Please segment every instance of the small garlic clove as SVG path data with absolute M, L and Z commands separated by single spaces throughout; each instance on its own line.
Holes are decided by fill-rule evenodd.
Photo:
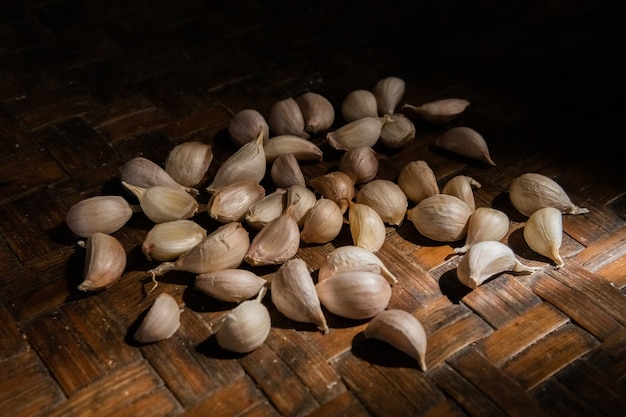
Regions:
M 174 335 L 180 326 L 180 317 L 181 311 L 175 299 L 170 294 L 162 293 L 155 300 L 145 316 L 134 334 L 134 339 L 141 343 L 152 343 L 167 339 Z
M 545 207 L 553 207 L 558 209 L 564 214 L 580 214 L 589 213 L 588 209 L 579 207 L 573 203 L 562 187 L 554 180 L 544 175 L 537 173 L 524 173 L 514 179 L 509 187 L 509 197 L 511 202 L 516 209 L 525 216 L 529 216 L 534 212 Z
M 78 202 L 69 209 L 66 216 L 66 224 L 71 231 L 78 236 L 86 238 L 97 232 L 111 234 L 122 228 L 126 224 L 133 214 L 133 209 L 123 197 L 117 196 L 95 196 Z
M 470 103 L 468 100 L 456 98 L 447 98 L 428 102 L 418 106 L 407 104 L 403 104 L 402 109 L 406 108 L 411 110 L 417 114 L 422 119 L 428 122 L 436 124 L 443 124 L 451 121 L 464 111 L 468 107 Z
M 213 158 L 212 148 L 210 145 L 196 141 L 185 142 L 175 146 L 170 152 L 165 164 L 165 170 L 176 182 L 187 187 L 193 187 L 201 182 L 207 172 Z
M 356 196 L 356 202 L 367 205 L 375 210 L 380 216 L 384 223 L 396 226 L 400 226 L 404 219 L 408 206 L 408 201 L 406 196 L 400 187 L 392 181 L 380 179 L 376 179 L 366 183 L 361 187 Z
M 531 249 L 539 254 L 548 258 L 555 262 L 557 268 L 563 267 L 564 262 L 559 252 L 562 242 L 563 229 L 562 226 L 562 215 L 561 211 L 553 207 L 544 207 L 532 213 L 524 225 L 523 234 L 525 241 Z
M 228 223 L 236 221 L 243 221 L 246 214 L 251 206 L 262 199 L 265 195 L 265 188 L 255 181 L 249 180 L 242 180 L 227 185 L 215 191 L 210 198 L 207 204 L 207 210 L 209 217 L 221 223 Z
M 253 266 L 274 265 L 281 264 L 294 257 L 300 245 L 300 231 L 297 222 L 292 213 L 293 206 L 289 206 L 280 216 L 266 224 L 253 238 L 248 250 L 245 255 L 244 259 L 249 265 Z
M 440 148 L 444 149 L 460 156 L 480 161 L 489 166 L 497 166 L 491 158 L 487 144 L 483 136 L 473 129 L 466 127 L 454 127 L 447 130 L 435 140 L 435 145 Z
M 325 97 L 318 93 L 310 92 L 306 92 L 295 99 L 302 113 L 305 125 L 305 131 L 311 133 L 316 134 L 327 130 L 333 125 L 335 117 L 335 112 L 332 103 Z
M 509 217 L 502 211 L 489 207 L 478 207 L 471 215 L 469 219 L 465 245 L 459 248 L 455 248 L 454 252 L 460 254 L 465 253 L 472 245 L 482 241 L 499 241 L 505 237 L 509 231 L 510 225 Z
M 347 150 L 361 146 L 367 146 L 371 147 L 376 144 L 379 139 L 383 125 L 387 123 L 388 117 L 373 117 L 369 116 L 348 123 L 326 134 L 326 140 L 331 147 L 336 150 Z
M 472 211 L 476 209 L 475 198 L 473 192 L 473 188 L 480 188 L 481 184 L 469 176 L 461 175 L 457 175 L 449 180 L 444 186 L 441 193 L 455 196 L 465 202 Z
M 316 201 L 315 205 L 311 209 L 305 217 L 300 235 L 301 241 L 310 244 L 322 244 L 329 243 L 338 236 L 342 229 L 344 222 L 344 218 L 340 208 L 334 201 L 322 197 Z
M 199 206 L 195 198 L 180 188 L 168 186 L 153 186 L 148 188 L 144 188 L 123 182 L 124 187 L 134 194 L 139 201 L 142 212 L 154 223 L 161 223 L 183 219 L 188 219 L 192 217 L 198 212 Z
M 228 127 L 229 135 L 234 144 L 240 147 L 249 142 L 252 142 L 257 139 L 261 132 L 263 142 L 265 143 L 269 138 L 269 126 L 263 115 L 258 111 L 254 109 L 243 109 L 235 114 L 230 121 Z
M 287 190 L 283 188 L 279 188 L 267 195 L 257 202 L 250 206 L 244 217 L 246 223 L 254 229 L 259 230 L 270 221 L 280 216 L 287 206 Z
M 339 162 L 339 170 L 345 173 L 352 179 L 355 184 L 365 183 L 373 179 L 376 175 L 378 171 L 379 165 L 376 152 L 370 146 L 358 146 L 360 147 L 351 148 L 342 155 Z
M 341 106 L 341 112 L 344 119 L 347 123 L 366 117 L 374 117 L 378 116 L 378 111 L 376 98 L 370 90 L 358 89 L 347 94 L 343 100 Z
M 372 91 L 376 98 L 378 113 L 381 115 L 390 114 L 388 115 L 394 114 L 396 108 L 404 96 L 406 87 L 404 79 L 393 76 L 380 79 L 373 88 Z
M 398 282 L 397 278 L 393 274 L 384 264 L 380 258 L 369 250 L 353 245 L 348 245 L 333 249 L 326 257 L 324 261 L 320 266 L 318 272 L 318 281 L 322 281 L 344 272 L 355 272 L 360 271 L 373 272 L 381 275 L 392 285 Z
M 318 202 L 314 192 L 302 185 L 292 185 L 287 190 L 286 201 L 287 207 L 291 207 L 292 216 L 296 221 L 299 227 L 302 227 L 306 218 L 310 211 L 315 205 Z
M 399 174 L 398 180 L 398 184 L 409 200 L 417 204 L 424 199 L 440 192 L 435 174 L 425 161 L 420 160 L 410 162 L 403 166 Z
M 348 219 L 352 238 L 354 246 L 363 248 L 373 252 L 379 251 L 384 243 L 386 238 L 386 231 L 384 223 L 379 214 L 372 208 L 367 205 L 349 201 Z
M 129 160 L 119 168 L 120 174 L 120 181 L 143 188 L 148 188 L 154 186 L 165 186 L 178 187 L 192 194 L 198 194 L 198 190 L 184 186 L 175 181 L 166 170 L 154 162 L 144 157 L 136 157 Z
M 190 250 L 202 241 L 207 236 L 207 231 L 197 223 L 193 221 L 185 219 L 181 219 L 157 224 L 148 232 L 142 244 L 142 251 L 148 260 L 165 261 L 172 261 Z
M 125 250 L 119 241 L 114 237 L 104 233 L 96 232 L 91 235 L 87 240 L 85 244 L 86 250 L 86 256 L 83 276 L 83 280 L 78 286 L 79 291 L 96 291 L 108 288 L 121 277 L 126 267 L 127 257 Z
M 374 316 L 365 329 L 364 334 L 365 337 L 380 340 L 389 344 L 417 360 L 422 371 L 426 372 L 427 368 L 425 359 L 427 346 L 427 337 L 423 326 L 419 320 L 409 312 L 398 309 L 390 309 L 381 312 Z
M 354 181 L 345 173 L 341 171 L 334 171 L 314 178 L 309 181 L 310 185 L 321 195 L 337 203 L 343 213 L 345 213 L 348 207 L 348 203 L 353 199 L 355 194 Z
M 308 269 L 306 262 L 298 258 L 294 258 L 285 262 L 273 275 L 271 281 L 271 298 L 273 303 L 280 312 L 288 318 L 297 322 L 310 323 L 314 324 L 325 334 L 329 332 L 328 328 L 315 287 L 312 277 Z
M 295 99 L 290 97 L 277 102 L 271 107 L 268 119 L 269 129 L 276 135 L 292 135 L 307 139 L 309 138 L 309 134 L 305 130 L 305 124 L 304 117 L 300 108 Z
M 465 202 L 456 197 L 445 194 L 436 194 L 421 201 L 414 208 L 407 210 L 407 217 L 413 224 L 420 234 L 430 239 L 441 242 L 454 242 L 465 238 L 467 233 L 468 222 L 472 212 Z
M 394 114 L 389 117 L 387 122 L 382 127 L 379 142 L 391 149 L 399 149 L 411 143 L 415 138 L 416 130 L 414 125 L 410 119 L 401 114 Z
M 293 135 L 279 135 L 270 138 L 264 145 L 265 154 L 267 163 L 271 163 L 280 155 L 290 153 L 299 161 L 322 161 L 323 152 L 319 147 L 309 140 Z
M 265 341 L 269 335 L 271 328 L 271 318 L 267 307 L 258 300 L 246 300 L 230 311 L 217 325 L 217 329 L 215 333 L 216 340 L 219 346 L 223 349 L 238 353 L 248 353 L 260 347 Z
M 270 174 L 272 181 L 276 187 L 283 188 L 288 188 L 293 185 L 305 185 L 305 179 L 298 162 L 294 155 L 290 153 L 286 153 L 278 156 L 273 162 L 271 166 Z
M 258 295 L 263 287 L 267 284 L 267 281 L 251 271 L 247 270 L 230 268 L 201 274 L 197 275 L 195 281 L 195 288 L 199 291 L 214 298 L 227 302 L 234 302 L 238 303 L 249 299 Z

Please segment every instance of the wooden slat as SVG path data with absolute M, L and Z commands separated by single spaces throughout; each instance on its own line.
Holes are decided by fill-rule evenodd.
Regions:
M 594 405 L 572 391 L 566 386 L 556 379 L 552 378 L 535 388 L 533 392 L 537 399 L 547 411 L 556 416 L 589 417 L 593 416 L 598 417 L 607 415 L 594 406 Z
M 311 417 L 334 417 L 353 416 L 355 417 L 360 416 L 365 417 L 370 415 L 349 391 L 344 391 L 332 400 L 322 405 L 310 414 Z
M 623 329 L 610 336 L 592 351 L 588 356 L 587 361 L 590 365 L 603 372 L 606 376 L 615 380 L 623 379 L 626 374 L 626 353 L 624 345 L 624 340 L 626 337 L 626 330 Z

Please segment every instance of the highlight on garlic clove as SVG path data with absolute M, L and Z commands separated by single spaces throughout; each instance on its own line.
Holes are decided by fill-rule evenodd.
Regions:
M 476 207 L 473 188 L 480 188 L 481 184 L 471 177 L 463 175 L 457 175 L 449 180 L 444 186 L 441 193 L 455 196 L 465 202 L 472 211 L 474 211 Z
M 86 243 L 80 242 L 86 249 L 86 255 L 83 276 L 83 280 L 78 286 L 78 290 L 83 291 L 96 291 L 108 288 L 121 277 L 126 267 L 127 257 L 125 250 L 119 241 L 114 237 L 104 233 L 96 232 L 87 239 Z
M 366 146 L 371 147 L 375 145 L 379 139 L 383 126 L 388 120 L 388 116 L 382 117 L 373 117 L 369 116 L 348 123 L 326 134 L 326 140 L 331 147 L 336 150 L 348 150 L 355 147 Z
M 316 201 L 315 205 L 310 210 L 304 219 L 300 236 L 301 241 L 310 244 L 323 244 L 328 243 L 337 237 L 343 228 L 344 218 L 340 208 L 334 201 L 322 197 Z
M 267 224 L 254 236 L 244 257 L 245 262 L 252 266 L 277 265 L 282 264 L 295 256 L 300 244 L 300 231 L 296 220 L 293 215 L 293 206 L 290 205 L 281 215 Z
M 344 121 L 347 123 L 367 117 L 378 117 L 378 109 L 375 95 L 370 90 L 360 89 L 352 91 L 345 96 L 341 104 L 341 111 Z
M 364 184 L 359 190 L 356 196 L 356 202 L 367 205 L 375 210 L 380 216 L 384 223 L 394 226 L 400 226 L 404 220 L 408 206 L 408 201 L 406 196 L 399 185 L 389 180 L 375 179 Z
M 405 104 L 401 107 L 404 109 L 408 109 L 418 115 L 421 119 L 434 124 L 444 124 L 451 121 L 464 111 L 471 104 L 468 100 L 457 98 L 448 98 L 428 102 L 418 106 L 409 104 Z
M 268 121 L 270 131 L 277 135 L 292 135 L 307 139 L 311 136 L 305 131 L 305 124 L 304 117 L 300 108 L 295 99 L 290 97 L 290 98 L 283 99 L 275 103 L 270 110 Z
M 354 182 L 352 178 L 342 171 L 335 171 L 312 178 L 309 182 L 310 186 L 323 197 L 330 199 L 336 203 L 344 214 L 348 208 L 348 204 L 354 197 L 355 193 Z
M 295 98 L 295 100 L 300 108 L 304 121 L 305 127 L 305 131 L 311 133 L 316 134 L 327 130 L 333 125 L 335 117 L 335 112 L 332 103 L 325 97 L 319 93 L 311 92 L 307 92 Z
M 181 143 L 175 146 L 170 152 L 165 163 L 165 170 L 175 181 L 184 186 L 189 187 L 193 187 L 200 183 L 206 174 L 213 158 L 212 148 L 210 145 L 196 141 L 190 141 Z
M 467 233 L 468 222 L 472 212 L 465 202 L 454 196 L 443 194 L 437 194 L 424 199 L 414 207 L 407 211 L 407 217 L 413 224 L 420 234 L 435 241 L 444 242 L 453 242 L 464 239 Z
M 377 273 L 382 276 L 392 285 L 398 282 L 398 280 L 393 273 L 389 270 L 378 256 L 372 252 L 364 248 L 352 245 L 337 247 L 331 251 L 318 269 L 318 281 L 322 281 L 344 272 L 356 272 L 361 271 Z
M 180 188 L 194 195 L 198 194 L 198 190 L 180 184 L 174 180 L 166 170 L 154 162 L 144 157 L 134 157 L 129 160 L 119 168 L 120 176 L 120 181 L 142 188 L 148 188 L 154 186 L 168 186 Z
M 514 207 L 523 215 L 528 216 L 540 209 L 546 207 L 554 207 L 564 214 L 580 214 L 589 213 L 588 209 L 579 207 L 573 203 L 568 195 L 562 187 L 554 180 L 542 174 L 536 173 L 524 173 L 515 178 L 511 183 L 509 187 L 509 198 Z
M 351 234 L 354 246 L 360 247 L 368 250 L 372 252 L 378 252 L 382 247 L 386 238 L 386 231 L 384 223 L 379 214 L 372 208 L 367 205 L 349 201 L 348 220 Z
M 265 188 L 255 181 L 249 180 L 242 180 L 227 185 L 215 191 L 211 196 L 207 204 L 207 212 L 209 217 L 220 223 L 227 223 L 235 221 L 243 221 L 246 214 L 251 206 L 261 200 L 265 195 Z
M 415 139 L 416 130 L 412 120 L 401 114 L 393 114 L 395 115 L 390 115 L 387 121 L 382 127 L 379 142 L 391 149 L 398 149 L 406 146 Z
M 398 309 L 389 309 L 381 312 L 374 316 L 365 329 L 363 334 L 367 338 L 376 339 L 387 343 L 417 360 L 422 371 L 426 372 L 427 368 L 425 359 L 427 347 L 427 338 L 426 333 L 422 324 L 417 318 L 407 311 Z
M 283 188 L 277 188 L 277 189 L 250 206 L 244 217 L 246 223 L 254 229 L 259 230 L 263 227 L 270 221 L 280 216 L 287 206 L 287 190 Z
M 390 76 L 379 80 L 372 89 L 372 91 L 376 98 L 377 102 L 377 107 L 379 115 L 394 114 L 398 105 L 404 97 L 406 86 L 404 80 L 398 77 Z
M 341 156 L 338 167 L 340 171 L 344 172 L 352 179 L 355 184 L 365 183 L 375 178 L 378 171 L 379 165 L 377 154 L 374 149 L 368 146 L 358 146 L 347 151 Z
M 197 275 L 195 281 L 194 285 L 197 290 L 216 299 L 227 302 L 234 302 L 238 303 L 259 295 L 260 291 L 266 286 L 267 281 L 251 271 L 239 268 L 229 268 Z
M 98 232 L 106 234 L 111 234 L 122 228 L 132 216 L 133 212 L 138 209 L 131 206 L 123 197 L 117 196 L 96 196 L 82 200 L 70 207 L 66 215 L 66 224 L 71 231 L 78 236 L 86 238 Z
M 440 191 L 435 174 L 425 161 L 421 160 L 415 160 L 404 165 L 400 171 L 397 183 L 405 194 L 408 200 L 417 203 L 428 197 L 438 194 Z
M 269 126 L 264 116 L 258 111 L 254 109 L 243 109 L 235 114 L 230 121 L 228 127 L 228 132 L 230 137 L 234 144 L 240 147 L 247 143 L 256 140 L 260 134 L 264 143 L 269 139 L 270 135 L 269 130 Z
M 562 218 L 563 214 L 557 208 L 551 207 L 544 207 L 532 213 L 526 222 L 523 229 L 523 235 L 526 242 L 533 251 L 554 261 L 557 268 L 563 267 L 564 262 L 559 252 L 562 242 L 563 229 L 562 226 Z
M 278 156 L 272 163 L 270 171 L 270 175 L 273 183 L 276 187 L 283 188 L 288 188 L 293 185 L 305 185 L 305 179 L 299 164 L 293 153 L 286 153 Z
M 487 143 L 481 134 L 471 128 L 460 126 L 451 128 L 442 133 L 435 141 L 436 146 L 463 157 L 476 160 L 481 161 L 488 166 L 497 166 L 491 158 Z
M 141 248 L 143 253 L 149 261 L 172 261 L 190 250 L 202 241 L 207 236 L 207 231 L 197 223 L 191 220 L 183 219 L 156 224 L 150 230 L 145 237 Z
M 483 241 L 499 241 L 507 235 L 510 228 L 510 221 L 508 216 L 500 210 L 489 207 L 478 207 L 471 215 L 468 222 L 467 234 L 464 246 L 454 249 L 454 253 L 461 254 L 466 253 L 473 244 Z
M 323 156 L 323 151 L 311 141 L 294 135 L 278 135 L 270 138 L 264 145 L 265 154 L 267 163 L 271 163 L 280 155 L 288 153 L 292 154 L 299 161 L 321 161 Z
M 125 188 L 135 195 L 139 201 L 142 212 L 154 223 L 162 223 L 176 220 L 192 218 L 198 211 L 199 205 L 195 198 L 180 188 L 168 186 L 154 186 L 147 188 L 142 188 L 128 183 L 122 182 Z
M 271 318 L 267 307 L 258 300 L 247 300 L 242 302 L 223 317 L 218 323 L 214 325 L 214 330 L 217 343 L 223 349 L 238 353 L 248 353 L 253 351 L 262 345 L 269 335 L 271 328 Z
M 137 329 L 134 334 L 134 339 L 139 342 L 147 344 L 161 341 L 169 338 L 173 336 L 180 326 L 180 308 L 177 302 L 171 295 L 162 292 L 155 300 Z

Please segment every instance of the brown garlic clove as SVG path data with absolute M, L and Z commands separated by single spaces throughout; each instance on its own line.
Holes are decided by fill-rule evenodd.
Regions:
M 66 217 L 66 224 L 71 231 L 78 236 L 86 238 L 98 232 L 106 234 L 111 234 L 122 228 L 128 222 L 136 208 L 131 207 L 127 201 L 122 197 L 118 196 L 95 196 L 81 201 L 72 206 L 68 211 Z
M 400 226 L 404 219 L 408 206 L 408 201 L 406 196 L 400 187 L 392 181 L 380 179 L 376 179 L 366 183 L 361 187 L 356 196 L 356 202 L 367 205 L 375 210 L 380 216 L 384 223 L 396 226 Z
M 172 261 L 190 250 L 202 241 L 207 236 L 207 232 L 199 223 L 185 219 L 156 224 L 147 234 L 142 244 L 142 251 L 148 260 L 167 261 Z
M 379 165 L 376 152 L 370 146 L 361 146 L 352 148 L 345 152 L 340 159 L 338 168 L 352 179 L 355 184 L 365 183 L 373 179 L 376 175 L 378 171 Z
M 334 171 L 329 173 L 318 176 L 310 180 L 310 186 L 321 195 L 337 203 L 343 213 L 345 213 L 348 207 L 349 202 L 353 199 L 355 194 L 354 181 L 345 173 L 341 171 Z
M 418 106 L 407 104 L 403 105 L 402 108 L 406 108 L 411 110 L 415 113 L 422 119 L 428 122 L 436 124 L 443 124 L 451 121 L 464 111 L 468 107 L 470 103 L 468 100 L 455 98 L 448 98 L 439 100 L 431 101 Z
M 250 270 L 229 268 L 197 275 L 195 281 L 195 288 L 199 291 L 205 294 L 225 302 L 242 302 L 258 295 L 262 289 L 268 282 Z
M 530 216 L 533 212 L 545 207 L 553 207 L 558 209 L 564 214 L 580 214 L 589 213 L 588 209 L 579 207 L 573 203 L 562 187 L 554 180 L 544 175 L 537 173 L 524 173 L 514 179 L 510 185 L 509 190 L 509 197 L 514 207 L 521 213 L 526 216 Z
M 275 186 L 281 188 L 288 188 L 293 185 L 305 185 L 305 179 L 298 162 L 294 155 L 290 153 L 280 154 L 273 162 L 270 171 L 270 175 Z
M 418 160 L 407 163 L 400 171 L 398 179 L 398 184 L 409 200 L 417 204 L 424 199 L 440 192 L 435 174 L 425 161 Z
M 109 287 L 122 276 L 126 266 L 127 258 L 125 250 L 119 241 L 114 237 L 104 233 L 96 232 L 91 235 L 84 244 L 86 248 L 86 257 L 82 283 L 77 286 L 80 291 L 98 291 Z
M 435 144 L 436 146 L 458 155 L 468 158 L 480 161 L 489 166 L 496 166 L 495 162 L 491 159 L 487 144 L 483 136 L 473 129 L 466 127 L 455 127 L 447 130 L 436 139 Z
M 295 99 L 291 98 L 287 98 L 276 102 L 272 107 L 268 119 L 269 129 L 276 135 L 292 135 L 307 139 L 309 138 L 309 134 L 305 130 L 305 124 L 304 117 L 300 108 Z
M 335 114 L 334 108 L 330 101 L 325 97 L 318 93 L 310 92 L 306 92 L 295 99 L 302 113 L 305 125 L 305 131 L 311 133 L 316 134 L 327 130 L 334 124 Z
M 208 170 L 213 158 L 212 148 L 210 145 L 196 141 L 185 142 L 175 146 L 170 152 L 165 164 L 165 170 L 175 181 L 184 186 L 189 187 L 193 187 L 201 182 Z
M 465 238 L 467 233 L 468 222 L 472 212 L 465 202 L 456 197 L 445 194 L 437 194 L 423 200 L 414 207 L 407 211 L 407 216 L 421 235 L 439 242 L 454 242 Z
M 449 180 L 444 186 L 441 193 L 455 196 L 465 202 L 472 211 L 474 211 L 476 206 L 473 192 L 473 188 L 480 188 L 481 184 L 469 176 L 461 175 L 457 175 Z
M 141 343 L 152 343 L 167 339 L 174 335 L 180 326 L 180 308 L 174 298 L 166 293 L 162 293 L 157 297 L 134 334 L 134 339 Z
M 236 113 L 230 121 L 228 127 L 229 135 L 234 144 L 240 147 L 249 142 L 252 142 L 258 138 L 259 134 L 261 134 L 264 144 L 269 138 L 269 126 L 266 120 L 261 113 L 254 109 L 245 109 Z
M 373 88 L 372 91 L 376 98 L 377 102 L 378 115 L 390 115 L 395 113 L 396 108 L 404 96 L 406 87 L 404 79 L 393 76 L 380 79 Z
M 346 123 L 352 122 L 367 117 L 378 117 L 378 111 L 376 97 L 370 90 L 359 89 L 353 91 L 346 95 L 341 104 L 341 113 Z
M 255 181 L 249 180 L 243 180 L 225 186 L 215 191 L 207 203 L 207 212 L 211 218 L 221 223 L 227 223 L 235 221 L 243 221 L 246 214 L 251 206 L 262 199 L 265 195 L 265 189 Z

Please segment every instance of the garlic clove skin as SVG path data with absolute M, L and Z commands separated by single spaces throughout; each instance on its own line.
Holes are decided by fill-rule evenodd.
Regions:
M 375 95 L 369 90 L 360 89 L 352 91 L 345 96 L 341 104 L 341 112 L 344 120 L 347 123 L 366 117 L 374 117 L 378 116 L 378 109 Z
M 425 360 L 427 345 L 427 337 L 423 326 L 419 320 L 409 312 L 398 309 L 390 309 L 381 312 L 374 316 L 365 329 L 364 334 L 365 337 L 380 340 L 387 343 L 417 360 L 423 372 L 427 372 L 427 366 Z
M 280 216 L 287 206 L 287 190 L 283 188 L 277 188 L 275 191 L 267 195 L 260 200 L 250 206 L 244 217 L 246 223 L 254 229 L 259 230 L 263 227 L 270 221 Z
M 303 226 L 305 220 L 311 210 L 317 202 L 317 199 L 314 192 L 302 185 L 292 185 L 287 189 L 286 200 L 287 207 L 290 207 L 292 215 L 298 225 L 299 228 Z
M 167 339 L 174 335 L 180 326 L 180 317 L 181 311 L 175 299 L 170 294 L 162 293 L 155 300 L 137 329 L 134 335 L 134 339 L 139 342 L 145 344 L 152 343 Z
M 273 265 L 282 264 L 295 256 L 300 244 L 300 231 L 297 222 L 292 214 L 293 206 L 288 206 L 284 213 L 264 226 L 253 238 L 248 250 L 245 255 L 244 259 L 249 265 L 254 266 Z
M 271 328 L 271 318 L 267 307 L 257 300 L 248 300 L 241 303 L 227 314 L 221 321 L 215 335 L 218 345 L 223 349 L 238 353 L 248 353 L 260 347 L 265 341 L 269 335 Z
M 401 114 L 394 114 L 389 117 L 387 122 L 382 127 L 379 142 L 391 149 L 399 149 L 406 146 L 415 139 L 416 130 L 412 120 Z
M 69 229 L 75 234 L 80 237 L 87 238 L 98 232 L 106 234 L 111 234 L 122 228 L 128 221 L 132 217 L 133 209 L 123 197 L 117 196 L 95 196 L 78 202 L 69 209 L 66 215 L 66 223 Z
M 268 120 L 270 131 L 277 135 L 292 135 L 307 139 L 311 136 L 305 131 L 305 124 L 304 117 L 300 108 L 295 99 L 290 97 L 276 102 L 271 108 Z
M 579 207 L 573 203 L 562 187 L 554 180 L 544 175 L 537 173 L 524 173 L 514 179 L 509 187 L 509 197 L 511 202 L 516 209 L 525 216 L 529 216 L 534 212 L 545 207 L 552 207 L 556 208 L 564 214 L 580 214 L 589 213 L 588 209 Z
M 142 244 L 142 251 L 148 260 L 165 261 L 172 261 L 190 250 L 202 241 L 207 236 L 207 232 L 199 223 L 185 219 L 156 224 L 147 234 Z
M 388 117 L 365 117 L 360 119 L 350 122 L 326 134 L 326 140 L 331 147 L 336 150 L 348 150 L 352 148 L 363 146 L 371 147 L 376 144 L 379 139 L 383 125 L 388 122 Z
M 465 202 L 456 197 L 445 194 L 437 194 L 423 200 L 414 207 L 407 211 L 407 217 L 413 224 L 420 234 L 426 237 L 439 242 L 454 242 L 465 238 L 467 233 L 468 222 L 472 212 Z
M 273 162 L 271 166 L 270 174 L 272 181 L 276 187 L 283 188 L 288 188 L 293 185 L 305 185 L 305 179 L 297 160 L 293 154 L 289 153 L 285 153 L 278 156 Z
M 441 193 L 455 196 L 465 202 L 472 211 L 476 209 L 475 198 L 473 192 L 473 188 L 479 188 L 482 186 L 479 182 L 468 176 L 462 175 L 457 175 L 449 180 L 444 186 Z
M 114 237 L 104 233 L 96 232 L 89 237 L 85 243 L 86 251 L 86 257 L 82 283 L 79 284 L 77 288 L 81 291 L 96 291 L 108 288 L 121 277 L 126 267 L 127 257 L 125 250 L 119 241 Z
M 199 206 L 195 198 L 180 188 L 168 186 L 154 186 L 147 188 L 143 188 L 122 182 L 125 188 L 131 192 L 138 198 L 142 212 L 154 223 L 161 223 L 183 219 L 188 219 L 192 217 L 198 212 Z
M 214 298 L 227 302 L 234 302 L 238 303 L 249 299 L 258 295 L 261 290 L 268 282 L 251 271 L 247 270 L 230 268 L 197 275 L 195 281 L 195 288 L 199 291 Z
M 345 213 L 348 207 L 349 201 L 353 200 L 355 194 L 354 181 L 345 173 L 341 171 L 334 171 L 314 178 L 309 181 L 310 186 L 321 195 L 337 203 L 343 213 Z
M 212 148 L 210 145 L 196 141 L 185 142 L 175 146 L 170 152 L 165 164 L 165 170 L 175 181 L 184 186 L 189 187 L 193 187 L 201 182 L 207 172 L 213 158 Z
M 507 235 L 510 228 L 510 221 L 508 216 L 502 211 L 489 207 L 478 207 L 471 215 L 469 219 L 465 245 L 459 248 L 455 248 L 454 252 L 458 254 L 466 253 L 472 245 L 482 241 L 499 241 Z
M 379 165 L 376 152 L 370 146 L 359 146 L 350 149 L 343 154 L 340 159 L 338 169 L 349 176 L 355 184 L 365 183 L 373 179 L 376 175 L 378 171 Z
M 382 247 L 386 238 L 386 231 L 384 223 L 379 214 L 372 208 L 367 205 L 350 201 L 349 204 L 348 218 L 352 239 L 355 246 L 363 248 L 373 252 L 379 251 Z
M 435 174 L 425 161 L 421 160 L 416 160 L 408 163 L 402 167 L 397 181 L 399 186 L 405 194 L 408 200 L 417 203 L 428 197 L 438 194 L 440 191 Z
M 120 176 L 120 181 L 143 188 L 148 188 L 154 186 L 165 186 L 178 187 L 194 195 L 198 194 L 198 190 L 184 186 L 175 181 L 166 170 L 154 162 L 143 157 L 136 157 L 129 160 L 119 168 Z
M 344 218 L 340 208 L 336 203 L 331 200 L 322 197 L 316 201 L 315 205 L 311 209 L 305 217 L 300 235 L 301 241 L 310 244 L 323 244 L 328 243 L 337 237 L 343 228 Z
M 532 213 L 524 225 L 523 234 L 524 238 L 529 247 L 534 251 L 550 259 L 555 262 L 557 268 L 563 267 L 564 262 L 559 252 L 562 242 L 563 229 L 562 226 L 562 215 L 561 211 L 553 207 L 544 207 Z
M 393 76 L 380 79 L 373 88 L 372 91 L 376 98 L 378 113 L 381 115 L 390 114 L 388 115 L 394 114 L 396 108 L 404 96 L 406 87 L 404 79 Z
M 394 275 L 384 264 L 380 258 L 372 252 L 364 248 L 352 245 L 348 245 L 333 249 L 327 256 L 325 260 L 320 266 L 318 272 L 318 281 L 322 281 L 344 272 L 354 272 L 363 271 L 376 273 L 381 275 L 392 285 L 398 282 L 397 278 Z
M 261 133 L 264 144 L 269 138 L 269 126 L 263 115 L 258 111 L 254 109 L 243 109 L 235 114 L 230 121 L 228 127 L 228 132 L 230 137 L 234 144 L 240 147 L 249 142 L 251 142 L 258 138 Z
M 435 140 L 435 145 L 440 148 L 444 149 L 457 155 L 476 160 L 481 161 L 488 166 L 497 166 L 491 158 L 487 144 L 483 136 L 473 129 L 461 126 L 448 129 Z
M 319 147 L 309 140 L 293 135 L 278 135 L 270 138 L 264 146 L 265 154 L 267 163 L 271 163 L 279 156 L 283 154 L 290 153 L 299 161 L 322 161 L 323 153 Z
M 446 99 L 443 99 L 431 101 L 418 106 L 407 104 L 405 104 L 401 107 L 409 109 L 418 115 L 421 119 L 434 124 L 444 124 L 451 121 L 464 111 L 471 104 L 468 100 L 456 98 L 450 98 Z
M 330 101 L 325 97 L 318 93 L 310 92 L 306 92 L 295 99 L 302 113 L 305 125 L 305 131 L 311 133 L 316 134 L 327 130 L 334 124 L 335 114 L 334 108 Z
M 408 206 L 408 201 L 406 196 L 400 187 L 392 181 L 380 179 L 376 179 L 366 183 L 361 187 L 356 196 L 356 202 L 367 205 L 375 210 L 380 216 L 383 222 L 395 226 L 400 226 L 404 220 Z
M 211 218 L 223 224 L 238 221 L 243 221 L 246 214 L 251 206 L 262 199 L 265 195 L 265 190 L 260 184 L 255 181 L 249 180 L 242 180 L 225 186 L 215 191 L 207 203 L 207 212 Z

